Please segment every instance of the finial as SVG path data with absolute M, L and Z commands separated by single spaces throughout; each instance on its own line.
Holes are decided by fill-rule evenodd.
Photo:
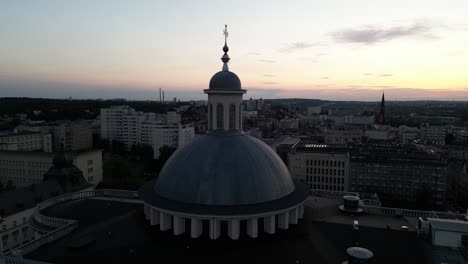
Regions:
M 223 48 L 224 53 L 225 52 L 228 52 L 229 50 L 228 46 L 227 45 L 227 38 L 229 34 L 227 30 L 227 25 L 225 25 L 225 29 L 224 29 L 223 33 L 225 37 L 225 44 Z
M 228 36 L 227 25 L 225 25 L 225 29 L 224 29 L 223 33 L 225 37 L 225 44 L 223 48 L 224 54 L 221 59 L 223 62 L 224 63 L 223 66 L 222 70 L 225 71 L 229 71 L 227 63 L 228 63 L 230 59 L 227 53 L 229 50 L 228 46 L 227 45 L 227 38 Z

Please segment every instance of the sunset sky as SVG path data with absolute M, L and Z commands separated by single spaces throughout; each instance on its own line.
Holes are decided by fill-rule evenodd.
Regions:
M 246 97 L 281 98 L 299 97 L 338 100 L 355 100 L 378 101 L 384 89 L 388 100 L 438 99 L 443 100 L 468 100 L 468 0 L 388 0 L 266 1 L 175 1 L 108 1 L 62 0 L 52 1 L 0 0 L 0 97 L 20 96 L 62 98 L 105 98 L 156 99 L 160 87 L 165 90 L 166 98 L 205 99 L 202 89 L 206 89 L 211 76 L 222 68 L 223 24 L 229 25 L 230 69 L 240 77 L 243 87 L 248 90 Z

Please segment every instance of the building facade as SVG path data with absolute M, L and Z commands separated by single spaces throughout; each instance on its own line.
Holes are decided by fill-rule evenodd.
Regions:
M 58 122 L 52 122 L 29 125 L 21 125 L 15 128 L 15 131 L 33 131 L 42 133 L 44 135 L 50 134 L 52 137 L 52 151 L 60 151 L 62 147 L 66 151 L 78 151 L 91 149 L 93 145 L 92 137 L 93 133 L 93 128 L 91 123 L 85 121 L 79 122 L 60 121 Z
M 341 145 L 349 143 L 361 143 L 363 134 L 362 130 L 356 129 L 324 129 L 324 140 L 325 144 L 334 145 Z
M 37 151 L 52 152 L 52 138 L 50 134 L 43 134 L 39 132 L 23 131 L 19 132 L 9 132 L 0 134 L 0 150 L 25 151 Z
M 330 191 L 349 191 L 349 167 L 350 161 L 348 151 L 344 148 L 336 147 L 332 147 L 324 144 L 306 143 L 301 142 L 294 147 L 292 151 L 288 153 L 288 167 L 293 178 L 298 179 L 306 183 L 309 188 Z
M 0 181 L 5 187 L 10 180 L 17 188 L 39 183 L 43 180 L 43 175 L 52 165 L 54 153 L 36 152 L 1 151 L 0 151 Z M 81 170 L 86 181 L 91 184 L 96 185 L 103 180 L 102 159 L 102 150 L 88 150 L 90 151 L 78 152 L 73 155 L 73 164 Z
M 424 141 L 430 142 L 438 144 L 444 144 L 446 135 L 447 135 L 447 130 L 448 130 L 447 126 L 439 125 L 431 125 L 427 123 L 425 123 L 420 126 L 421 131 L 421 139 Z
M 439 159 L 426 156 L 415 156 L 393 149 L 386 151 L 367 149 L 358 151 L 354 150 L 350 152 L 350 191 L 357 192 L 376 192 L 382 200 L 389 202 L 428 203 L 428 206 L 440 206 L 444 205 L 446 197 L 447 179 L 447 162 Z
M 164 146 L 168 146 L 177 148 L 183 146 L 192 141 L 195 136 L 195 130 L 192 124 L 183 125 L 179 124 L 165 125 L 160 125 L 152 123 L 142 123 L 141 128 L 141 132 L 140 143 L 144 144 L 151 145 L 154 151 L 154 158 L 158 158 L 160 154 L 159 149 Z
M 181 119 L 179 114 L 175 112 L 169 112 L 165 115 L 150 113 L 145 113 L 136 111 L 128 106 L 112 106 L 108 108 L 101 109 L 101 137 L 110 141 L 119 141 L 124 143 L 128 149 L 137 144 L 147 144 L 152 146 L 154 151 L 154 158 L 159 158 L 159 148 L 163 146 L 180 147 L 193 140 L 195 133 L 195 128 L 192 124 L 181 125 Z

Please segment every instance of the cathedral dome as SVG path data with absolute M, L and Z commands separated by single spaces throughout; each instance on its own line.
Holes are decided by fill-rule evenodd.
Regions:
M 154 186 L 154 191 L 159 195 L 167 199 L 187 203 L 209 205 L 243 205 L 267 202 L 282 198 L 294 192 L 294 184 L 287 168 L 277 154 L 268 145 L 257 139 L 240 132 L 228 135 L 208 134 L 201 136 L 184 147 L 176 151 L 164 166 Z
M 238 76 L 234 73 L 230 71 L 224 70 L 218 72 L 214 74 L 210 81 L 209 86 L 209 90 L 233 90 L 240 91 L 241 89 L 241 82 Z

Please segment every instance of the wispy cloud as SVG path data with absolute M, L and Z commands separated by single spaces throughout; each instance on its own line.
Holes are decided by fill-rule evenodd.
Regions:
M 267 77 L 274 77 L 277 75 L 265 74 L 262 76 Z
M 394 75 L 392 74 L 380 74 L 379 77 L 391 77 Z
M 335 32 L 331 33 L 332 38 L 338 42 L 349 43 L 373 44 L 377 43 L 405 37 L 417 36 L 424 38 L 435 38 L 431 31 L 433 29 L 428 25 L 431 23 L 416 22 L 411 25 L 407 26 L 382 27 L 380 26 L 367 26 L 362 28 L 354 29 L 345 29 Z
M 264 59 L 260 59 L 257 61 L 265 63 L 276 63 L 276 61 L 274 60 Z
M 263 84 L 267 84 L 271 85 L 280 84 L 277 82 L 263 82 Z
M 364 75 L 368 76 L 372 76 L 374 74 L 370 73 L 365 73 Z
M 320 46 L 324 46 L 324 44 L 323 43 L 315 42 L 293 42 L 288 44 L 287 44 L 283 47 L 279 49 L 279 52 L 284 53 L 289 53 L 297 51 L 306 49 L 311 47 Z
M 247 55 L 258 56 L 259 56 L 262 54 L 258 52 L 250 52 L 248 53 L 247 54 Z
M 321 77 L 321 79 L 329 79 L 329 77 Z

